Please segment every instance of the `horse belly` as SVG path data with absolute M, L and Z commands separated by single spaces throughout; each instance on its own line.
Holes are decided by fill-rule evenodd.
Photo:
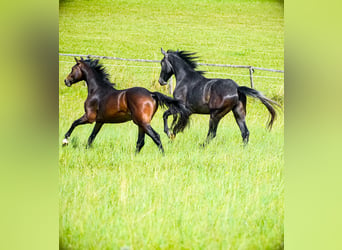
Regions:
M 209 114 L 210 112 L 209 104 L 208 100 L 206 100 L 204 96 L 199 94 L 197 95 L 188 96 L 186 103 L 187 108 L 191 110 L 192 113 L 203 114 Z
M 103 119 L 108 123 L 120 123 L 132 120 L 131 113 L 126 109 L 122 109 L 119 107 L 115 105 L 113 105 L 110 109 L 109 107 L 103 115 Z
M 210 113 L 210 109 L 208 103 L 203 104 L 202 102 L 200 105 L 187 105 L 187 107 L 193 112 L 191 113 L 202 114 L 208 114 Z
M 107 123 L 121 123 L 126 122 L 132 120 L 131 114 L 124 112 L 119 112 L 115 114 L 104 118 L 107 118 L 105 119 Z

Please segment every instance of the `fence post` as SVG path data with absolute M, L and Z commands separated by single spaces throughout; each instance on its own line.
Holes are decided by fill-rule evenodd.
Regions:
M 169 94 L 172 94 L 173 89 L 172 82 L 172 76 L 169 80 Z
M 249 69 L 250 76 L 251 88 L 254 88 L 253 77 L 253 73 L 254 71 L 252 66 L 250 66 Z

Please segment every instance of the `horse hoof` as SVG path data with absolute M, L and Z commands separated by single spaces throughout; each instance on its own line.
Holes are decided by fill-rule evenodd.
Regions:
M 169 138 L 172 140 L 174 140 L 176 136 L 172 133 L 171 132 Z
M 64 138 L 62 144 L 62 146 L 64 146 L 68 145 L 69 142 L 68 139 Z

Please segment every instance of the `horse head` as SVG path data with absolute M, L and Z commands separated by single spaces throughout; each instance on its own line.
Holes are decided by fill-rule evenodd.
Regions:
M 76 64 L 73 66 L 71 71 L 64 81 L 66 85 L 66 86 L 70 87 L 73 84 L 78 82 L 85 79 L 84 78 L 84 77 L 81 69 L 83 64 L 83 59 L 81 56 L 81 60 L 80 60 L 75 57 Z
M 165 52 L 161 47 L 161 52 L 164 56 L 164 57 L 161 61 L 161 71 L 160 75 L 159 80 L 160 85 L 166 85 L 167 83 L 167 82 L 174 73 L 172 65 L 169 60 L 169 57 L 167 52 Z

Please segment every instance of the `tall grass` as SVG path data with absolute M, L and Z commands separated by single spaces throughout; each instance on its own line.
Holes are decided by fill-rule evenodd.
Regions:
M 209 116 L 193 115 L 190 126 L 171 143 L 163 132 L 162 109 L 158 111 L 152 122 L 152 127 L 159 133 L 166 153 L 162 156 L 150 138 L 146 136 L 146 144 L 139 155 L 134 154 L 138 131 L 137 126 L 130 122 L 122 124 L 105 124 L 90 149 L 84 149 L 93 125 L 78 126 L 73 133 L 69 147 L 60 147 L 60 247 L 66 249 L 119 249 L 123 247 L 134 249 L 283 249 L 284 190 L 283 169 L 284 122 L 282 112 L 278 117 L 272 131 L 268 132 L 265 128 L 268 116 L 267 110 L 259 101 L 248 98 L 247 115 L 247 125 L 251 133 L 249 146 L 243 147 L 240 132 L 231 112 L 220 122 L 216 138 L 205 148 L 199 146 L 206 138 Z M 75 1 L 61 1 L 60 8 L 60 52 L 118 56 L 128 58 L 161 59 L 160 47 L 167 49 L 181 49 L 199 52 L 202 61 L 210 63 L 229 63 L 283 69 L 283 20 L 282 7 L 278 1 L 132 1 Z M 166 94 L 168 89 L 157 84 L 161 65 L 143 63 L 102 60 L 119 89 L 140 86 Z M 62 81 L 75 63 L 72 58 L 60 56 L 60 115 L 60 143 L 72 122 L 83 114 L 83 104 L 88 91 L 82 82 L 67 88 Z M 282 103 L 284 94 L 283 76 L 273 73 L 256 71 L 255 87 L 266 95 Z M 240 85 L 249 85 L 248 72 L 238 69 L 201 67 L 209 77 L 222 77 L 235 79 Z

